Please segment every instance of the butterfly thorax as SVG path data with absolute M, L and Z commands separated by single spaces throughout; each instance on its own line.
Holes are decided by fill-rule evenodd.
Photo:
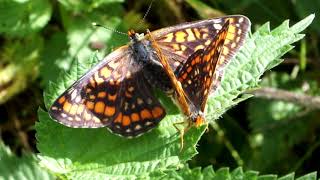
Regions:
M 168 94 L 172 93 L 172 89 L 173 89 L 169 79 L 163 69 L 163 67 L 159 60 L 155 50 L 153 48 L 151 44 L 152 44 L 149 40 L 145 39 L 143 34 L 139 34 L 129 30 L 128 34 L 132 43 L 129 46 L 131 50 L 133 58 L 135 61 L 135 63 L 139 64 L 143 69 L 143 73 L 145 78 L 152 87 L 157 88 L 163 91 Z

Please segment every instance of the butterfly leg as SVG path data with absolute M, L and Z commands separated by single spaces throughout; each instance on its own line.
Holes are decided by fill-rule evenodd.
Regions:
M 184 135 L 187 130 L 187 128 L 189 129 L 188 127 L 189 125 L 186 127 L 182 129 L 179 128 L 178 125 L 184 125 L 186 121 L 180 121 L 182 122 L 177 122 L 173 124 L 173 125 L 177 131 L 178 133 L 179 131 L 180 137 L 180 153 L 183 149 L 184 145 Z

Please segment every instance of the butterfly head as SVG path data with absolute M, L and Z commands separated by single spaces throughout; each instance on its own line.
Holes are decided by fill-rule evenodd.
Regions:
M 129 30 L 128 33 L 128 37 L 129 35 L 130 40 L 135 41 L 140 41 L 144 38 L 144 34 L 142 32 L 141 34 L 137 33 L 133 30 Z

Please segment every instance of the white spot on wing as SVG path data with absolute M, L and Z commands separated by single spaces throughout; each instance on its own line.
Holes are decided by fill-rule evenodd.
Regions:
M 152 122 L 148 121 L 144 124 L 146 124 L 148 126 L 154 124 Z
M 221 23 L 222 21 L 222 19 L 216 19 L 215 18 L 214 23 Z
M 142 128 L 141 125 L 137 124 L 139 125 L 137 125 L 133 128 L 136 130 L 140 130 Z
M 219 31 L 222 27 L 221 24 L 213 24 L 213 25 L 215 29 L 219 29 Z
M 80 95 L 76 97 L 75 101 L 76 103 L 80 103 L 81 99 Z
M 77 90 L 75 88 L 71 94 L 71 100 L 74 100 L 76 98 L 77 94 Z

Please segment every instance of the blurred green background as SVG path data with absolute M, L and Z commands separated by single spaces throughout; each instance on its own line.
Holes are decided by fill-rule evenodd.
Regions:
M 43 92 L 49 82 L 55 80 L 60 72 L 69 68 L 75 58 L 84 61 L 89 58 L 92 53 L 97 50 L 101 59 L 113 49 L 128 42 L 127 37 L 101 28 L 92 28 L 91 23 L 96 22 L 125 33 L 129 29 L 133 29 L 138 32 L 144 32 L 148 29 L 152 30 L 184 22 L 233 14 L 242 14 L 248 16 L 252 23 L 252 31 L 269 20 L 272 28 L 277 26 L 288 18 L 292 24 L 315 12 L 316 17 L 310 27 L 305 31 L 306 37 L 301 41 L 295 44 L 296 48 L 286 55 L 282 64 L 265 74 L 261 83 L 263 93 L 256 92 L 257 96 L 239 104 L 231 109 L 221 118 L 217 122 L 220 128 L 210 129 L 202 138 L 198 147 L 199 154 L 189 162 L 190 167 L 213 165 L 215 169 L 226 166 L 232 169 L 242 165 L 246 170 L 256 170 L 263 174 L 272 173 L 282 175 L 292 172 L 299 174 L 305 174 L 314 171 L 320 172 L 320 99 L 320 55 L 319 50 L 320 20 L 317 16 L 320 12 L 320 1 L 308 0 L 301 1 L 295 0 L 259 0 L 208 0 L 204 1 L 196 0 L 155 0 L 146 20 L 140 23 L 151 1 L 99 0 L 94 1 L 66 0 L 1 0 L 0 5 L 0 127 L 1 138 L 5 145 L 9 147 L 14 155 L 21 156 L 22 152 L 37 153 L 34 125 L 37 120 L 37 111 L 39 106 L 44 108 L 43 97 Z M 306 105 L 299 102 L 300 98 L 304 101 L 315 101 Z M 299 98 L 294 97 L 298 94 Z

